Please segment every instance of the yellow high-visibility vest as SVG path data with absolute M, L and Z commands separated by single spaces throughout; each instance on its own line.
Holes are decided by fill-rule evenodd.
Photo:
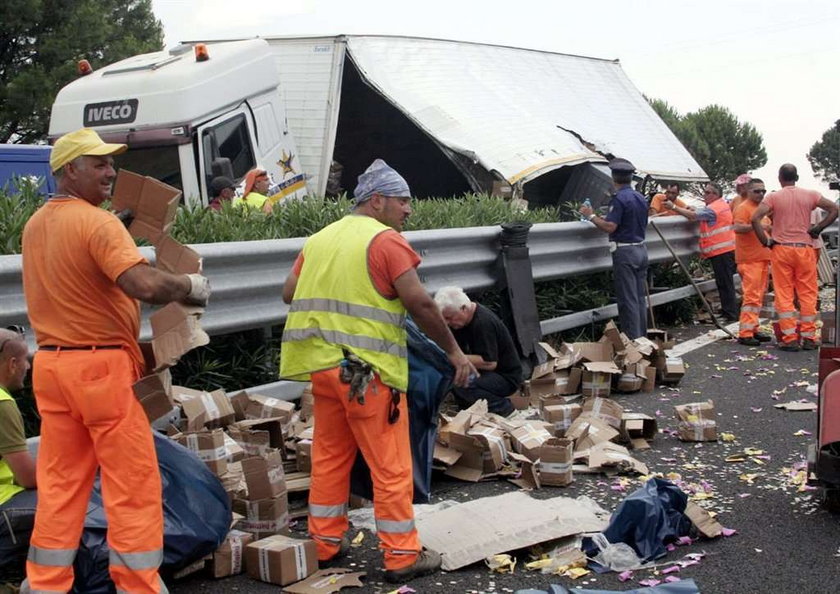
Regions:
M 4 458 L 0 459 L 0 504 L 4 503 L 10 499 L 15 495 L 25 489 L 19 485 L 15 484 L 13 471 Z M 0 401 L 14 400 L 12 397 L 4 388 L 0 387 Z

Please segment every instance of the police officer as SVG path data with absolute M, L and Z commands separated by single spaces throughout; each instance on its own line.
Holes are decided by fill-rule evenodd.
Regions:
M 648 264 L 648 256 L 645 244 L 645 232 L 648 221 L 648 205 L 644 197 L 630 186 L 635 168 L 627 159 L 616 158 L 609 162 L 613 184 L 616 191 L 610 202 L 608 214 L 604 217 L 596 214 L 590 206 L 584 205 L 578 211 L 602 231 L 609 234 L 613 265 L 614 283 L 621 329 L 631 340 L 646 335 L 647 320 L 645 304 L 645 287 Z

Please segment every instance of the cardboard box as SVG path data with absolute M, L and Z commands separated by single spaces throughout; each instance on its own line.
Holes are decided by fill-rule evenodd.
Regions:
M 224 433 L 224 443 L 226 454 L 226 459 L 229 464 L 242 461 L 246 455 L 244 449 L 226 433 Z
M 280 449 L 284 448 L 282 425 L 280 419 L 250 419 L 243 421 L 238 421 L 228 427 L 228 432 L 232 438 L 240 444 L 248 455 L 264 455 L 269 448 Z
M 162 372 L 146 376 L 135 382 L 133 389 L 136 396 L 145 411 L 150 423 L 172 412 L 174 405 L 170 392 L 171 388 L 171 375 L 167 369 Z
M 658 428 L 656 419 L 645 414 L 641 413 L 624 412 L 621 418 L 621 425 L 620 430 L 622 438 L 626 441 L 631 441 L 636 439 L 653 440 L 658 432 Z
M 555 369 L 555 362 L 554 358 L 550 358 L 544 363 L 538 365 L 533 368 L 530 380 L 536 379 L 552 374 Z
M 575 441 L 575 452 L 584 451 L 599 443 L 611 440 L 619 436 L 619 432 L 605 422 L 600 419 L 581 414 L 572 424 L 566 433 L 566 438 L 571 439 Z
M 498 450 L 498 445 L 488 445 L 492 443 L 471 435 L 451 434 L 449 448 L 458 451 L 460 455 L 457 460 L 444 474 L 462 480 L 474 482 L 479 480 L 482 476 L 496 472 L 501 466 L 500 460 L 504 454 Z
M 219 578 L 241 574 L 244 570 L 244 550 L 247 545 L 253 542 L 254 538 L 252 534 L 238 530 L 231 530 L 221 545 L 213 554 L 208 566 L 210 574 L 215 578 Z
M 168 235 L 164 235 L 155 246 L 155 267 L 162 270 L 175 274 L 186 274 L 201 273 L 202 269 L 202 259 L 196 251 L 180 243 Z
M 620 472 L 633 472 L 645 475 L 649 473 L 646 465 L 632 457 L 629 453 L 627 449 L 620 445 L 609 442 L 601 442 L 592 446 L 589 450 L 589 458 L 588 462 L 590 470 L 612 468 L 616 469 Z
M 508 397 L 512 404 L 516 410 L 524 410 L 528 409 L 531 405 L 531 398 L 527 395 L 526 395 L 521 391 L 518 390 L 512 394 Z
M 318 570 L 318 564 L 316 546 L 314 541 L 297 539 L 282 535 L 276 535 L 256 541 L 246 546 L 245 553 L 247 573 L 251 578 L 283 586 L 303 580 Z
M 605 397 L 610 395 L 611 391 L 612 375 L 621 373 L 619 369 L 611 362 L 590 362 L 584 363 L 584 370 L 582 375 L 581 388 L 581 393 L 585 396 L 598 396 Z
M 540 482 L 545 485 L 556 486 L 566 486 L 573 482 L 572 466 L 573 462 L 573 443 L 570 439 L 552 438 L 543 443 L 539 449 L 539 466 L 538 464 Z
M 279 418 L 283 424 L 287 422 L 291 419 L 292 414 L 295 410 L 295 403 L 278 399 L 258 394 L 248 394 L 250 402 L 246 410 L 246 419 L 256 419 Z
M 689 501 L 686 506 L 685 514 L 691 521 L 700 533 L 707 538 L 715 538 L 719 536 L 723 533 L 723 526 L 715 520 L 708 511 L 701 507 L 693 501 Z
M 366 577 L 366 572 L 353 572 L 349 569 L 334 567 L 317 571 L 306 579 L 283 588 L 283 594 L 332 594 L 346 588 L 361 588 L 365 586 L 359 578 Z
M 610 320 L 606 325 L 603 334 L 609 341 L 612 344 L 614 352 L 618 353 L 626 350 L 626 344 L 614 321 Z
M 296 457 L 296 466 L 298 471 L 311 473 L 312 440 L 301 440 L 296 443 L 295 451 Z
M 678 430 L 679 438 L 684 441 L 717 441 L 716 424 L 716 416 L 713 401 L 709 400 L 704 402 L 691 403 L 675 406 L 675 411 L 678 422 Z
M 612 342 L 607 341 L 605 342 L 581 342 L 571 343 L 569 346 L 580 354 L 581 360 L 585 362 L 612 362 L 614 353 Z
M 553 437 L 551 433 L 541 424 L 533 423 L 527 423 L 517 428 L 510 433 L 513 449 L 533 461 L 539 459 L 539 449 L 544 443 Z
M 248 500 L 253 501 L 273 498 L 286 492 L 285 474 L 283 467 L 283 458 L 278 450 L 270 450 L 263 456 L 251 456 L 241 460 L 242 468 L 248 492 Z
M 677 383 L 685 376 L 685 366 L 681 357 L 666 356 L 664 362 L 664 366 L 659 369 L 659 378 L 661 382 L 671 384 Z
M 645 373 L 645 380 L 642 387 L 642 391 L 647 393 L 655 390 L 656 386 L 657 369 L 652 364 L 646 368 Z
M 309 382 L 304 389 L 301 396 L 300 403 L 301 404 L 300 415 L 301 420 L 305 421 L 314 417 L 314 397 L 312 391 L 312 386 Z
M 556 437 L 564 437 L 567 431 L 573 422 L 582 413 L 582 407 L 578 404 L 561 404 L 545 406 L 542 410 L 542 419 L 553 425 L 553 432 Z
M 481 424 L 477 424 L 470 428 L 467 435 L 477 438 L 482 445 L 484 462 L 484 470 L 489 473 L 494 472 L 503 466 L 507 460 L 507 453 L 510 446 L 504 431 L 500 428 L 495 426 Z
M 552 372 L 551 374 L 536 379 L 532 379 L 526 382 L 529 397 L 533 400 L 543 395 L 572 394 L 577 393 L 580 387 L 581 377 L 581 368 L 573 368 L 572 369 Z
M 608 398 L 594 397 L 585 400 L 582 407 L 582 412 L 588 416 L 598 418 L 604 421 L 614 428 L 617 429 L 621 427 L 621 420 L 624 413 L 623 407 L 615 401 Z
M 200 328 L 199 320 L 204 308 L 185 305 L 178 302 L 172 302 L 153 313 L 150 317 L 153 335 L 152 344 L 155 359 L 157 364 L 154 370 L 157 371 L 175 365 L 183 355 L 195 348 L 209 344 L 209 336 Z
M 135 217 L 128 229 L 132 237 L 145 239 L 156 245 L 163 236 L 169 234 L 178 209 L 181 192 L 175 188 L 147 176 L 142 176 L 121 168 L 116 178 L 111 205 L 112 209 L 118 212 L 129 208 Z
M 235 420 L 240 421 L 245 420 L 245 413 L 250 401 L 246 391 L 242 390 L 228 396 L 235 414 Z
M 172 397 L 182 408 L 183 412 L 187 419 L 187 430 L 194 431 L 204 427 L 211 428 L 224 427 L 233 422 L 235 417 L 234 411 L 230 401 L 223 390 L 209 392 L 187 388 L 180 386 L 172 386 Z
M 289 521 L 287 493 L 271 498 L 254 501 L 239 499 L 233 500 L 233 511 L 244 516 L 237 524 L 238 529 L 254 534 L 257 539 L 288 531 Z
M 177 438 L 177 442 L 194 452 L 218 477 L 227 472 L 227 453 L 225 448 L 224 435 L 222 429 L 216 429 L 211 431 L 206 430 L 182 434 Z

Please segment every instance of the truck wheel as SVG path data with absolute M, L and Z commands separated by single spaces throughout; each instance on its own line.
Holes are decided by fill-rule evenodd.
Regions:
M 822 499 L 821 503 L 826 510 L 832 513 L 840 513 L 840 488 L 824 488 L 822 492 Z

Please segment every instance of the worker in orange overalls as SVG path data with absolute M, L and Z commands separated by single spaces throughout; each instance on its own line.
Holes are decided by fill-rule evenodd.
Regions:
M 769 194 L 754 212 L 751 222 L 759 240 L 771 249 L 772 274 L 775 296 L 775 308 L 782 337 L 779 348 L 786 351 L 811 350 L 818 348 L 816 338 L 816 307 L 818 295 L 817 268 L 813 239 L 838 217 L 838 208 L 835 203 L 821 196 L 818 192 L 797 187 L 798 175 L 795 165 L 785 164 L 780 167 L 778 179 L 783 189 Z M 768 238 L 761 224 L 761 219 L 769 214 L 773 217 L 772 237 Z M 811 213 L 816 208 L 822 208 L 827 214 L 818 224 L 811 225 Z M 800 310 L 798 316 L 794 304 L 794 297 L 798 299 Z
M 700 238 L 699 243 L 701 258 L 709 260 L 713 269 L 716 285 L 720 298 L 723 317 L 730 323 L 739 319 L 739 307 L 733 278 L 736 270 L 734 254 L 735 248 L 735 235 L 733 227 L 733 216 L 728 204 L 723 200 L 721 188 L 716 184 L 710 183 L 705 186 L 704 193 L 705 207 L 698 210 L 680 207 L 670 200 L 663 203 L 666 208 L 677 212 L 690 220 L 700 221 Z
M 204 276 L 170 274 L 150 267 L 119 218 L 98 206 L 110 197 L 115 174 L 112 155 L 125 151 L 126 145 L 104 143 L 94 130 L 81 129 L 58 138 L 49 159 L 57 181 L 57 193 L 28 220 L 22 236 L 23 284 L 29 318 L 39 347 L 34 359 L 33 386 L 41 421 L 41 438 L 37 463 L 38 502 L 22 592 L 68 592 L 73 585 L 73 565 L 96 472 L 100 470 L 104 507 L 107 514 L 110 574 L 118 592 L 145 593 L 168 592 L 157 571 L 163 557 L 162 489 L 150 424 L 131 387 L 146 367 L 137 342 L 140 322 L 138 300 L 159 304 L 175 301 L 204 305 L 209 295 L 209 284 Z
M 751 223 L 753 214 L 763 199 L 766 191 L 763 181 L 753 177 L 745 193 L 747 197 L 734 209 L 734 228 L 736 240 L 735 258 L 742 285 L 743 298 L 741 306 L 739 334 L 738 343 L 752 347 L 773 340 L 771 336 L 758 332 L 759 315 L 768 283 L 771 255 L 771 251 L 761 243 L 756 236 Z
M 436 305 L 421 284 L 415 269 L 421 260 L 399 232 L 411 212 L 409 187 L 403 178 L 379 158 L 358 178 L 353 212 L 308 238 L 283 287 L 283 301 L 291 304 L 282 339 L 280 376 L 296 380 L 311 380 L 314 399 L 315 432 L 313 439 L 311 486 L 309 496 L 309 532 L 316 543 L 319 561 L 325 562 L 343 555 L 349 547 L 347 510 L 351 469 L 359 449 L 370 469 L 374 492 L 374 510 L 377 533 L 384 553 L 385 581 L 402 582 L 434 572 L 441 567 L 441 555 L 421 548 L 413 518 L 413 479 L 405 392 L 408 384 L 407 338 L 404 326 L 407 311 L 429 337 L 444 349 L 455 369 L 455 385 L 466 386 L 475 370 L 454 339 Z

